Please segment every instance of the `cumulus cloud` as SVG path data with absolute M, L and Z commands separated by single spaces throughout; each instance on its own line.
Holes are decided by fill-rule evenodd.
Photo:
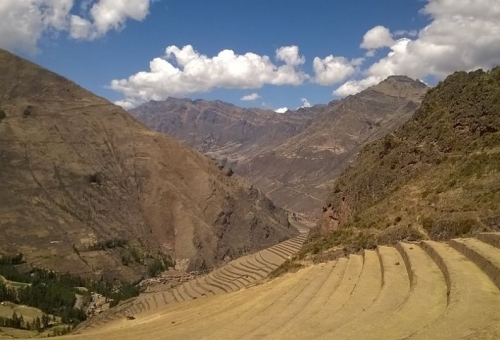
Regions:
M 135 107 L 132 103 L 125 101 L 123 101 L 119 100 L 121 101 L 117 101 L 113 104 L 120 106 L 124 109 L 127 110 L 131 109 Z
M 82 15 L 76 15 L 71 13 L 75 5 L 74 0 L 0 0 L 0 47 L 10 50 L 17 50 L 32 53 L 36 52 L 39 39 L 46 34 L 56 34 L 60 32 L 68 32 L 70 37 L 76 39 L 86 39 L 91 40 L 103 36 L 111 30 L 121 30 L 128 19 L 142 21 L 149 12 L 150 3 L 154 0 L 136 0 L 132 1 L 118 0 L 98 0 L 92 3 L 86 0 L 81 3 L 79 9 Z
M 299 66 L 305 63 L 305 58 L 304 56 L 300 56 L 298 46 L 285 46 L 287 47 L 282 47 L 277 50 L 276 53 L 276 58 L 284 62 L 288 65 L 293 66 Z
M 93 39 L 104 36 L 109 30 L 120 30 L 124 27 L 125 23 L 129 18 L 138 21 L 142 21 L 149 13 L 149 9 L 151 0 L 136 0 L 132 1 L 118 0 L 100 0 L 92 5 L 86 18 L 74 15 L 71 15 L 70 22 L 70 34 L 72 38 L 93 40 Z
M 125 98 L 122 102 L 134 105 L 150 100 L 163 100 L 170 96 L 183 96 L 193 93 L 207 92 L 215 88 L 236 89 L 257 89 L 267 84 L 274 85 L 301 85 L 309 76 L 300 69 L 305 62 L 305 58 L 299 54 L 298 46 L 283 47 L 276 50 L 276 63 L 272 61 L 270 57 L 249 53 L 240 55 L 231 50 L 224 50 L 212 57 L 201 54 L 195 50 L 190 44 L 181 48 L 174 46 L 167 47 L 164 56 L 153 59 L 150 63 L 148 71 L 139 72 L 126 79 L 112 80 L 111 88 L 123 94 Z
M 360 46 L 361 48 L 369 50 L 373 50 L 378 49 L 382 47 L 388 47 L 393 45 L 394 41 L 393 37 L 389 30 L 383 26 L 376 26 L 367 32 L 364 36 L 363 41 Z
M 66 18 L 73 4 L 73 0 L 41 0 L 37 1 L 33 0 L 2 0 L 0 3 L 0 47 L 11 50 L 20 50 L 31 53 L 36 52 L 36 44 L 41 37 L 44 31 L 53 30 L 62 30 L 67 28 Z
M 290 110 L 286 107 L 282 107 L 284 108 L 281 108 L 274 110 L 276 113 L 285 113 Z
M 310 108 L 312 106 L 308 100 L 307 98 L 303 98 L 301 99 L 302 105 L 300 108 Z
M 239 100 L 244 101 L 254 101 L 262 97 L 256 93 L 254 93 L 247 95 L 244 96 Z
M 363 72 L 364 77 L 360 80 L 350 80 L 334 91 L 334 95 L 340 96 L 356 93 L 391 75 L 402 74 L 418 79 L 424 79 L 429 76 L 441 79 L 456 71 L 469 71 L 481 68 L 487 69 L 500 64 L 500 2 L 488 0 L 427 0 L 427 4 L 421 12 L 430 17 L 431 21 L 428 25 L 418 32 L 417 36 L 413 39 L 405 37 L 394 41 L 390 46 L 390 52 Z M 364 39 L 362 45 L 366 48 L 381 48 L 389 42 L 387 32 L 383 33 L 381 29 L 376 29 L 385 39 L 380 40 L 387 43 L 377 43 L 375 38 Z
M 346 80 L 346 79 L 355 74 L 356 70 L 362 63 L 364 59 L 360 58 L 360 59 L 349 60 L 343 57 L 337 57 L 330 55 L 323 59 L 316 57 L 313 61 L 313 68 L 315 75 L 314 82 L 321 85 L 331 85 L 339 83 Z
M 358 93 L 364 90 L 369 87 L 373 86 L 379 83 L 385 79 L 382 77 L 370 76 L 366 78 L 361 80 L 352 80 L 348 81 L 332 92 L 334 96 L 340 97 L 344 97 L 349 95 Z
M 394 38 L 395 37 L 399 37 L 404 36 L 415 37 L 418 35 L 418 31 L 416 30 L 409 30 L 411 31 L 405 30 L 398 30 L 393 33 Z

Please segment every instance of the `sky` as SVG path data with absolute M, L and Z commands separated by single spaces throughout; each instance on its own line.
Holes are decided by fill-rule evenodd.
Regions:
M 95 93 L 127 109 L 151 100 L 164 100 L 169 97 L 186 97 L 194 99 L 220 100 L 244 107 L 259 107 L 280 111 L 329 102 L 361 91 L 393 75 L 405 75 L 433 84 L 456 71 L 468 71 L 480 68 L 487 69 L 500 64 L 500 0 L 360 0 L 346 1 L 324 0 L 17 0 L 0 0 L 0 48 L 6 49 L 62 75 Z

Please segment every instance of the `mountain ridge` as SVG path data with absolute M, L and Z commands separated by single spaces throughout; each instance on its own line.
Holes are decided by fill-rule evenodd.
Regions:
M 198 269 L 214 267 L 223 261 L 286 239 L 299 233 L 288 223 L 286 214 L 257 190 L 232 173 L 225 173 L 209 160 L 170 137 L 153 132 L 116 106 L 62 77 L 0 49 L 0 110 L 6 115 L 0 122 L 0 225 L 2 229 L 0 244 L 3 252 L 22 252 L 30 265 L 87 276 L 104 275 L 119 279 L 136 280 L 147 271 L 148 256 L 158 253 L 172 255 L 184 269 Z M 91 250 L 93 243 L 125 238 L 129 245 L 100 251 Z M 142 257 L 141 263 L 123 264 L 123 256 L 130 256 L 133 250 Z
M 418 106 L 428 88 L 425 84 L 405 76 L 393 76 L 359 94 L 325 104 L 282 113 L 257 109 L 245 109 L 217 101 L 168 99 L 164 102 L 148 103 L 129 112 L 156 131 L 168 133 L 232 169 L 262 190 L 281 207 L 313 220 L 326 198 L 336 176 L 352 161 L 361 146 L 401 125 Z

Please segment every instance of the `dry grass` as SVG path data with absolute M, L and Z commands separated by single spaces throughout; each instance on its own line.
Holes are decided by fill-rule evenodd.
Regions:
M 325 208 L 325 213 L 320 226 L 326 240 L 312 242 L 309 251 L 314 252 L 334 246 L 343 246 L 355 251 L 358 246 L 372 246 L 367 240 L 367 234 L 374 234 L 375 243 L 392 244 L 398 241 L 423 239 L 444 240 L 457 237 L 474 235 L 478 232 L 500 230 L 500 138 L 500 67 L 489 72 L 455 73 L 429 92 L 421 107 L 407 123 L 393 133 L 369 145 L 362 150 L 356 162 L 339 177 Z M 353 229 L 353 234 L 346 237 L 346 229 Z

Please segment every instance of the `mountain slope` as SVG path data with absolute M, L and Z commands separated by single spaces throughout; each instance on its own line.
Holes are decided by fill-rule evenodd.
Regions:
M 280 114 L 270 110 L 252 109 L 244 109 L 237 106 L 219 101 L 212 101 L 169 98 L 164 101 L 151 101 L 129 111 L 130 114 L 148 126 L 156 131 L 166 133 L 208 155 L 219 160 L 228 160 L 231 165 L 245 164 L 247 160 L 258 155 L 266 150 L 270 150 L 284 140 L 301 132 L 313 121 L 314 113 L 303 110 L 293 113 Z
M 134 279 L 145 273 L 144 267 L 136 263 L 123 265 L 123 256 L 163 253 L 171 255 L 187 268 L 206 268 L 250 250 L 266 247 L 297 234 L 296 230 L 289 226 L 285 213 L 255 189 L 229 173 L 223 173 L 200 154 L 169 137 L 152 132 L 121 109 L 59 76 L 4 51 L 0 51 L 0 109 L 4 118 L 0 120 L 0 244 L 3 253 L 22 252 L 30 264 L 85 275 L 103 274 L 112 277 Z M 107 250 L 91 251 L 94 243 L 107 241 Z M 126 239 L 127 247 L 116 247 L 111 240 Z
M 340 101 L 330 103 L 308 128 L 299 134 L 287 140 L 276 148 L 250 160 L 246 166 L 241 168 L 241 174 L 261 189 L 278 205 L 290 210 L 305 213 L 312 213 L 321 207 L 332 187 L 332 181 L 345 169 L 362 146 L 371 141 L 381 137 L 404 123 L 419 105 L 423 94 L 428 90 L 424 84 L 406 77 L 390 77 L 389 79 L 354 96 L 350 96 Z
M 364 144 L 382 136 L 404 123 L 418 106 L 427 88 L 423 83 L 404 77 L 390 77 L 389 79 L 355 96 L 351 96 L 346 99 L 282 114 L 256 109 L 242 109 L 232 105 L 216 102 L 169 99 L 164 102 L 149 102 L 129 112 L 154 130 L 170 134 L 225 164 L 226 160 L 236 173 L 241 175 L 266 193 L 276 204 L 289 210 L 314 216 L 323 204 L 335 178 L 349 163 Z
M 445 240 L 486 230 L 498 230 L 500 226 L 500 148 L 500 68 L 496 68 L 490 72 L 476 71 L 468 74 L 463 72 L 453 74 L 428 93 L 421 107 L 407 123 L 393 133 L 365 147 L 354 164 L 337 179 L 334 192 L 329 197 L 320 226 L 324 234 L 337 229 L 358 229 L 370 234 L 382 230 L 389 241 L 401 238 L 430 238 L 436 240 Z

